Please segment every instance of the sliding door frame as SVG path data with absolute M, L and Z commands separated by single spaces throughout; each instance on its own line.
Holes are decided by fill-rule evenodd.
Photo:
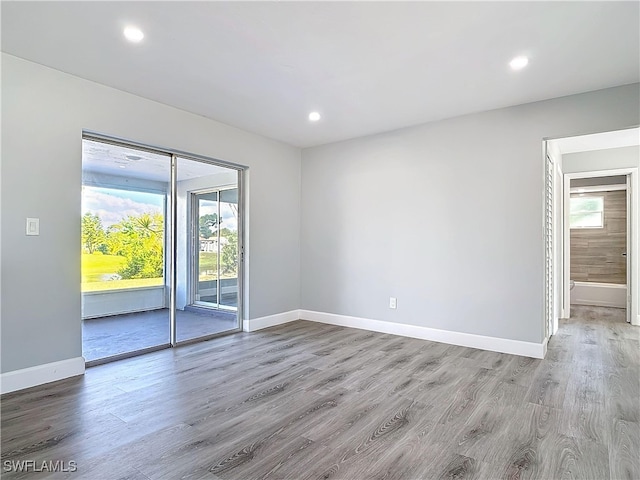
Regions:
M 237 307 L 231 307 L 223 305 L 220 301 L 222 293 L 221 280 L 221 267 L 220 260 L 222 251 L 221 246 L 221 232 L 220 223 L 217 224 L 216 233 L 217 254 L 216 277 L 216 302 L 207 302 L 196 298 L 199 291 L 199 258 L 200 253 L 199 234 L 199 228 L 200 206 L 198 200 L 198 196 L 209 194 L 217 194 L 217 210 L 216 214 L 219 222 L 221 217 L 221 193 L 230 190 L 238 190 L 237 179 L 235 184 L 220 185 L 214 188 L 210 188 L 195 190 L 188 192 L 190 198 L 188 203 L 190 210 L 188 213 L 192 226 L 189 262 L 188 268 L 191 273 L 188 278 L 188 293 L 187 297 L 191 305 L 211 309 L 233 312 L 237 311 Z M 240 207 L 238 202 L 238 217 L 240 217 Z
M 165 147 L 160 147 L 109 135 L 89 130 L 82 130 L 82 140 L 86 139 L 119 146 L 128 147 L 152 153 L 170 156 L 171 162 L 170 193 L 170 231 L 169 254 L 166 260 L 165 269 L 169 274 L 170 298 L 170 343 L 87 362 L 87 366 L 91 366 L 131 357 L 167 348 L 199 342 L 242 331 L 244 315 L 245 295 L 245 258 L 244 254 L 245 236 L 245 194 L 244 189 L 247 166 L 232 163 L 200 155 Z M 237 328 L 177 342 L 176 332 L 177 278 L 177 168 L 178 158 L 186 160 L 191 160 L 237 171 L 238 209 L 238 304 L 236 311 Z
M 209 304 L 212 302 L 202 302 L 196 297 L 199 293 L 200 256 L 199 233 L 199 228 L 200 208 L 198 196 L 212 193 L 216 193 L 216 201 L 218 221 L 220 208 L 219 203 L 220 197 L 218 189 L 206 189 L 205 190 L 189 191 L 189 205 L 191 210 L 188 215 L 191 222 L 191 232 L 189 262 L 187 267 L 190 273 L 188 277 L 188 292 L 187 297 L 191 305 L 198 306 L 205 308 L 213 308 L 208 305 L 200 305 L 200 303 Z M 217 246 L 216 251 L 217 255 L 216 274 L 216 279 L 219 279 L 219 258 L 220 254 L 219 241 L 219 225 L 216 225 L 216 232 Z M 219 305 L 219 286 L 217 282 L 216 287 L 216 305 Z

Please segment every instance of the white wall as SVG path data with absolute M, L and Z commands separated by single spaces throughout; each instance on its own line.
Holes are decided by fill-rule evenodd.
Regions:
M 2 373 L 77 357 L 81 354 L 80 265 L 81 136 L 84 129 L 158 146 L 168 147 L 248 166 L 250 183 L 248 206 L 250 303 L 247 307 L 249 319 L 299 309 L 300 150 L 214 121 L 44 67 L 6 54 L 2 54 L 2 111 L 1 220 L 2 244 L 1 359 Z M 25 237 L 25 217 L 40 217 L 40 236 Z
M 169 303 L 165 300 L 167 288 L 163 285 L 156 287 L 143 287 L 132 289 L 122 289 L 88 292 L 84 292 L 81 297 L 82 313 L 82 319 L 88 319 L 120 314 L 125 313 L 146 311 L 163 308 Z
M 565 174 L 572 173 L 634 167 L 640 167 L 640 146 L 630 146 L 624 147 L 567 154 L 562 154 L 562 169 Z
M 626 308 L 627 304 L 627 285 L 601 283 L 593 282 L 575 282 L 574 288 L 570 292 L 570 305 L 586 305 L 610 307 L 622 308 Z
M 543 164 L 542 142 L 545 137 L 562 137 L 628 127 L 639 124 L 639 89 L 637 84 L 445 120 L 365 138 L 302 150 L 302 282 L 301 301 L 302 309 L 529 342 L 542 343 L 544 331 Z M 387 308 L 390 295 L 398 298 L 397 310 Z

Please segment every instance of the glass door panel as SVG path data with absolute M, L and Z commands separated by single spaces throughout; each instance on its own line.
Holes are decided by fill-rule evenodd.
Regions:
M 192 204 L 195 211 L 195 217 L 197 221 L 198 236 L 195 254 L 197 258 L 196 275 L 193 292 L 193 302 L 203 306 L 218 307 L 218 286 L 220 253 L 219 234 L 219 212 L 218 191 L 210 193 L 192 194 Z
M 81 287 L 83 356 L 88 363 L 95 363 L 170 345 L 170 329 L 167 246 L 168 205 L 171 162 L 170 156 L 85 138 L 83 142 L 82 169 L 83 176 L 81 233 L 82 241 L 81 263 L 82 282 Z
M 178 343 L 238 330 L 240 325 L 237 309 L 238 287 L 237 273 L 238 229 L 238 171 L 209 163 L 183 158 L 177 158 L 177 262 L 176 337 Z
M 234 188 L 220 191 L 220 209 L 221 225 L 220 232 L 219 281 L 220 285 L 219 292 L 219 307 L 228 310 L 236 310 L 238 303 L 238 188 Z

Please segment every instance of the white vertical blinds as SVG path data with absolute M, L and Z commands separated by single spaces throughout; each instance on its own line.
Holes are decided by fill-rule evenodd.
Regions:
M 550 157 L 547 154 L 545 165 L 545 220 L 544 224 L 545 250 L 545 337 L 549 336 L 551 323 L 553 319 L 554 311 L 554 293 L 553 270 L 553 251 L 554 221 L 553 211 L 554 175 L 554 165 Z

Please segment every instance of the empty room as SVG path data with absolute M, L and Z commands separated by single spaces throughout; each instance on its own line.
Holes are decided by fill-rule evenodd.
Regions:
M 2 479 L 252 479 L 640 479 L 640 185 L 640 2 L 625 2 L 127 2 L 1 1 L 0 326 L 0 400 Z

